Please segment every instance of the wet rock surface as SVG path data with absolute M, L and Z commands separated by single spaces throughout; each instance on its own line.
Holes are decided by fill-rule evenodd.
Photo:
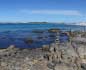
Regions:
M 86 53 L 84 52 L 86 52 L 85 48 L 86 50 L 85 46 L 86 48 L 85 44 L 84 46 L 79 44 L 80 45 L 77 45 L 73 43 L 72 44 L 69 42 L 61 44 L 58 43 L 54 43 L 49 46 L 48 45 L 44 46 L 44 48 L 30 49 L 22 49 L 16 48 L 13 46 L 10 47 L 6 49 L 0 49 L 0 70 L 86 70 Z M 73 47 L 76 46 L 78 47 Z M 50 47 L 48 48 L 45 47 Z

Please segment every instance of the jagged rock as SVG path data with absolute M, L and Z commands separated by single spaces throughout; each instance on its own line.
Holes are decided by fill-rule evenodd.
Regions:
M 85 52 L 86 52 L 85 48 L 84 50 L 85 46 L 81 46 L 81 45 L 75 49 L 72 45 L 72 44 L 68 42 L 69 43 L 60 44 L 56 44 L 54 43 L 49 46 L 48 47 L 49 47 L 48 50 L 44 51 L 42 50 L 44 49 L 20 49 L 16 48 L 13 46 L 10 47 L 6 49 L 0 50 L 0 69 L 3 70 L 85 70 L 85 68 L 86 64 L 85 66 L 86 61 L 85 63 L 86 59 L 84 51 Z M 47 45 L 45 46 L 47 47 Z M 47 61 L 46 59 L 47 57 Z
M 84 70 L 86 70 L 86 64 L 82 63 L 84 64 L 81 64 L 81 68 Z
M 48 63 L 47 65 L 49 69 L 54 69 L 55 65 L 54 63 Z

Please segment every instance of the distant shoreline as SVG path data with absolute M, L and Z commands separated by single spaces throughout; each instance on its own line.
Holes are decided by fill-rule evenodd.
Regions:
M 53 22 L 0 22 L 0 25 L 5 25 L 9 24 L 13 25 L 18 24 L 18 25 L 25 24 L 55 24 L 62 25 L 66 25 L 75 26 L 86 27 L 86 25 L 81 25 L 74 23 L 73 24 L 71 23 L 72 24 L 65 23 Z
M 43 23 L 51 23 L 49 22 L 0 22 L 0 24 L 24 24 L 24 23 L 26 24 L 33 23 L 31 24 L 36 23 L 34 24 Z

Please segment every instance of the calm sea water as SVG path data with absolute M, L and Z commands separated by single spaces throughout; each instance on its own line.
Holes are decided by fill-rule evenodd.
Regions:
M 30 23 L 32 24 L 28 23 L 30 24 L 0 24 L 0 48 L 6 48 L 11 45 L 14 45 L 19 48 L 35 48 L 40 47 L 45 44 L 49 44 L 53 42 L 54 42 L 55 38 L 56 37 L 51 38 L 53 37 L 50 37 L 50 35 L 54 35 L 52 36 L 57 35 L 55 33 L 51 33 L 47 32 L 48 29 L 55 28 L 63 30 L 71 30 L 69 29 L 74 30 L 84 30 L 84 27 L 82 26 L 66 25 L 64 24 L 57 24 L 51 23 L 45 24 L 47 23 L 42 24 L 44 23 L 40 24 L 35 23 L 37 24 Z M 35 33 L 31 32 L 34 30 L 42 30 L 45 32 L 41 33 Z M 29 43 L 26 41 L 30 40 L 30 42 Z
M 40 24 L 35 23 L 37 24 L 31 23 L 27 24 L 0 24 L 0 32 L 4 31 L 8 31 L 19 30 L 26 30 L 39 29 L 44 29 L 57 28 L 61 29 L 65 30 L 63 29 L 67 30 L 71 29 L 72 30 L 83 30 L 83 26 L 71 25 L 59 24 L 51 23 L 47 23 L 49 24 L 45 23 L 44 24 L 42 23 L 43 24 L 38 23 Z

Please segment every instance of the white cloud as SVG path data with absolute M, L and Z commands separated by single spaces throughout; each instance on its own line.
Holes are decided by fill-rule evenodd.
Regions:
M 79 22 L 81 23 L 76 23 L 76 25 L 79 25 L 86 26 L 86 22 Z
M 76 10 L 21 10 L 22 13 L 31 14 L 44 14 L 57 15 L 63 15 L 76 16 L 82 16 L 82 13 Z

